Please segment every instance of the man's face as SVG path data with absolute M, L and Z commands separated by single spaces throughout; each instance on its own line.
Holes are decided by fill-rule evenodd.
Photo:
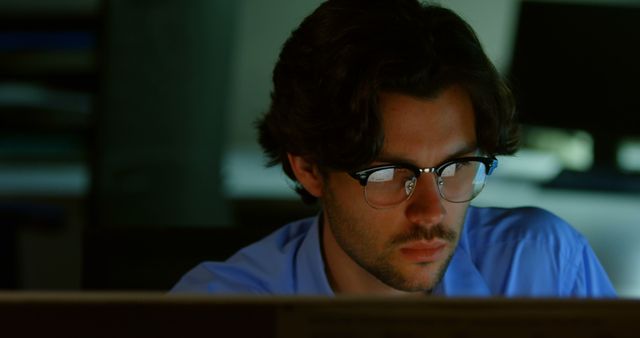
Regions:
M 334 284 L 340 284 L 340 279 L 359 280 L 377 280 L 393 289 L 405 291 L 430 291 L 440 280 L 457 245 L 468 203 L 453 203 L 443 200 L 438 193 L 434 173 L 421 174 L 411 198 L 394 207 L 385 209 L 376 209 L 367 204 L 361 185 L 345 172 L 330 172 L 325 177 L 322 192 L 324 218 L 323 245 L 328 273 Z M 380 106 L 383 118 L 384 138 L 383 149 L 379 157 L 371 166 L 401 162 L 414 164 L 419 167 L 434 167 L 453 158 L 473 155 L 477 149 L 473 106 L 467 92 L 458 85 L 444 90 L 434 99 L 427 100 L 394 93 L 383 93 L 380 97 Z

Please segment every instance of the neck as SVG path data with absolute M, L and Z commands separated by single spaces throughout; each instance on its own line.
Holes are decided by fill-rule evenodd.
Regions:
M 328 277 L 329 282 L 335 294 L 370 295 L 424 295 L 424 293 L 411 293 L 395 289 L 383 283 L 354 261 L 342 248 L 337 242 L 329 225 L 325 216 L 321 222 L 322 229 L 321 243 L 325 264 L 325 271 Z

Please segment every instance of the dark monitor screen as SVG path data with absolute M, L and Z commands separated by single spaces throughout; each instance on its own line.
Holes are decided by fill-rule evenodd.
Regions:
M 115 293 L 87 293 L 19 294 L 0 294 L 0 318 L 5 336 L 50 337 L 279 337 L 287 338 L 324 337 L 404 337 L 487 337 L 581 337 L 637 337 L 640 331 L 640 302 L 631 300 L 529 299 L 471 299 L 372 297 L 261 297 L 170 296 L 158 294 Z
M 640 7 L 618 5 L 538 2 L 524 1 L 521 5 L 514 52 L 509 76 L 516 96 L 521 122 L 528 125 L 584 130 L 592 135 L 594 142 L 594 164 L 599 167 L 614 168 L 617 142 L 623 138 L 640 136 Z

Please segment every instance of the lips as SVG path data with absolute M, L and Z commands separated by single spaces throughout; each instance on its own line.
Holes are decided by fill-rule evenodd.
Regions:
M 426 241 L 414 242 L 404 245 L 400 249 L 400 251 L 404 257 L 411 261 L 418 263 L 434 262 L 442 259 L 445 253 L 445 249 L 447 245 L 446 241 L 438 240 L 434 240 L 430 241 Z

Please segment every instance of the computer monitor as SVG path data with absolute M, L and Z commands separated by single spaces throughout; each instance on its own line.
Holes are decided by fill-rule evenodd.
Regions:
M 89 337 L 294 337 L 347 337 L 351 338 L 406 337 L 507 337 L 511 338 L 524 337 L 637 337 L 640 330 L 640 302 L 633 300 L 529 299 L 511 299 L 489 298 L 473 299 L 373 297 L 286 297 L 260 296 L 248 297 L 149 294 L 79 293 L 27 294 L 0 294 L 0 320 L 4 336 Z
M 593 171 L 602 174 L 621 173 L 617 161 L 617 145 L 623 138 L 640 137 L 640 17 L 639 5 L 569 3 L 523 1 L 521 4 L 513 57 L 509 75 L 516 97 L 521 122 L 527 125 L 583 130 L 591 134 L 594 142 L 594 160 Z

